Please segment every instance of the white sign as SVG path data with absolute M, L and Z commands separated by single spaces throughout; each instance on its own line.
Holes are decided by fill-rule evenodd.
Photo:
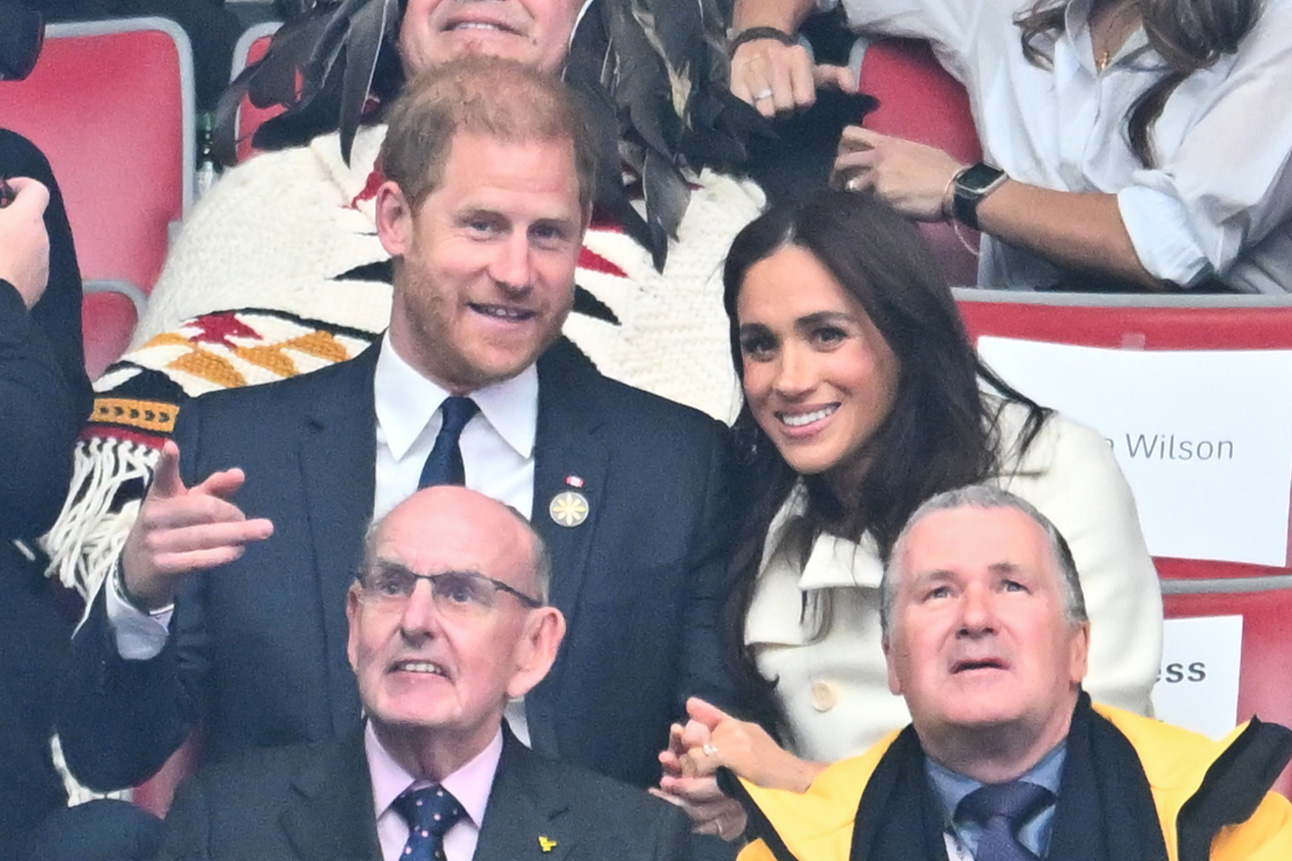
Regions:
M 1289 507 L 1292 496 L 1292 351 L 1140 351 L 1087 347 L 982 336 L 977 347 L 984 360 L 1009 383 L 1038 402 L 1099 431 L 1108 440 L 1134 492 L 1148 549 L 1155 556 L 1240 562 L 1279 567 L 1289 566 Z
M 1218 739 L 1229 733 L 1236 725 L 1243 620 L 1241 616 L 1165 619 L 1162 665 L 1158 680 L 1152 692 L 1152 701 L 1156 717 Z

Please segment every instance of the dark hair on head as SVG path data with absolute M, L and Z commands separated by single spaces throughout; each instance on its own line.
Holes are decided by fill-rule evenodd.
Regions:
M 1155 166 L 1151 129 L 1175 89 L 1194 72 L 1212 66 L 1222 55 L 1234 53 L 1259 16 L 1261 0 L 1123 0 L 1138 11 L 1143 23 L 1148 43 L 1162 59 L 1161 76 L 1135 102 L 1127 119 L 1127 135 L 1132 151 L 1145 167 Z M 1014 19 L 1020 29 L 1023 54 L 1033 64 L 1043 68 L 1052 66 L 1052 41 L 1064 29 L 1066 8 L 1072 0 L 1038 0 Z
M 842 191 L 826 191 L 798 205 L 775 206 L 746 227 L 734 240 L 724 268 L 724 305 L 729 318 L 732 355 L 738 377 L 744 375 L 736 304 L 749 269 L 787 245 L 809 251 L 865 312 L 893 352 L 899 365 L 897 390 L 891 412 L 864 444 L 861 458 L 870 464 L 855 487 L 840 495 L 820 476 L 804 476 L 808 505 L 795 533 L 796 549 L 805 556 L 813 539 L 823 531 L 856 541 L 869 532 L 885 559 L 908 517 L 926 499 L 942 491 L 987 479 L 999 469 L 996 406 L 980 397 L 980 380 L 1006 399 L 1026 404 L 1030 411 L 1019 451 L 1027 449 L 1049 413 L 1002 381 L 980 361 L 970 341 L 952 294 L 931 252 L 914 225 L 871 196 Z M 765 724 L 784 725 L 772 691 L 776 682 L 762 679 L 744 643 L 744 622 L 752 599 L 768 529 L 799 478 L 757 424 L 746 401 L 732 429 L 750 465 L 754 491 L 747 520 L 733 560 L 733 592 L 723 614 L 740 677 L 763 695 L 754 698 L 771 711 L 754 716 Z M 829 606 L 815 609 L 822 636 L 831 624 Z
M 590 211 L 595 194 L 598 148 L 581 105 L 559 78 L 510 60 L 476 54 L 431 68 L 412 80 L 387 113 L 388 130 L 379 154 L 385 176 L 398 185 L 414 208 L 443 181 L 443 169 L 456 134 L 469 134 L 515 143 L 570 141 L 578 182 L 579 203 L 585 213 Z

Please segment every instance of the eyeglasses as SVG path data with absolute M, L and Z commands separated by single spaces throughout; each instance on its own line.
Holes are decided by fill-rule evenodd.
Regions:
M 499 580 L 470 571 L 451 571 L 428 575 L 416 573 L 399 565 L 383 565 L 359 579 L 366 596 L 386 607 L 403 607 L 411 597 L 419 580 L 427 580 L 431 585 L 431 594 L 436 608 L 446 616 L 476 617 L 488 614 L 496 608 L 499 591 L 513 596 L 526 607 L 533 609 L 543 606 L 543 602 L 526 594 Z

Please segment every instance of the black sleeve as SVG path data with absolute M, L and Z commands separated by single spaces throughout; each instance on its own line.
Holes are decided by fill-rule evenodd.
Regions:
M 56 517 L 70 484 L 73 442 L 90 410 L 91 393 L 84 369 L 81 336 L 81 281 L 62 198 L 47 161 L 32 144 L 15 134 L 0 129 L 0 176 L 27 176 L 43 182 L 50 190 L 50 202 L 44 217 L 51 249 L 49 286 L 35 308 L 28 312 L 14 286 L 0 281 L 0 451 L 5 452 L 0 473 L 0 536 L 34 538 L 46 530 Z
M 736 476 L 733 454 L 725 427 L 712 421 L 701 513 L 691 540 L 690 592 L 684 627 L 684 669 L 678 694 L 677 719 L 685 721 L 685 699 L 696 694 L 726 711 L 741 715 L 746 711 L 738 693 L 739 686 L 723 662 L 721 610 L 729 588 L 729 569 L 737 521 L 735 502 Z

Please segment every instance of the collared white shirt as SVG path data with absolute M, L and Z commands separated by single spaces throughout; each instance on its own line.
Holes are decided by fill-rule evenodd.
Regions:
M 534 455 L 538 404 L 538 375 L 533 364 L 517 376 L 468 394 L 480 409 L 464 427 L 459 444 L 463 459 L 466 487 L 510 505 L 528 517 L 533 507 Z M 441 405 L 450 393 L 409 365 L 393 346 L 388 332 L 384 337 L 374 376 L 377 445 L 376 456 L 374 518 L 379 518 L 417 490 L 420 474 L 442 424 Z
M 842 0 L 851 26 L 863 32 L 930 40 L 943 66 L 966 86 L 986 161 L 999 166 L 1012 178 L 1041 187 L 1065 191 L 1116 193 L 1121 215 L 1141 263 L 1156 277 L 1187 285 L 1217 274 L 1231 287 L 1248 292 L 1292 292 L 1292 101 L 1285 93 L 1292 74 L 1292 0 L 1267 0 L 1254 27 L 1233 55 L 1222 56 L 1213 67 L 1195 72 L 1170 96 L 1160 117 L 1151 126 L 1157 167 L 1145 169 L 1130 151 L 1125 121 L 1136 100 L 1159 76 L 1143 30 L 1136 30 L 1102 73 L 1095 66 L 1088 23 L 1091 0 L 1075 0 L 1066 8 L 1066 25 L 1053 44 L 1053 68 L 1040 68 L 1024 58 L 1014 16 L 1032 0 Z M 984 235 L 978 284 L 991 287 L 1047 285 L 1056 281 L 1056 270 L 1043 259 Z
M 503 746 L 503 736 L 500 730 L 485 749 L 439 783 L 459 802 L 466 814 L 444 834 L 443 847 L 447 861 L 469 861 L 473 858 Z M 409 834 L 408 823 L 401 814 L 391 808 L 392 802 L 407 791 L 432 785 L 430 781 L 415 779 L 383 747 L 369 722 L 365 729 L 364 741 L 372 784 L 377 833 L 384 861 L 397 861 L 401 856 Z

